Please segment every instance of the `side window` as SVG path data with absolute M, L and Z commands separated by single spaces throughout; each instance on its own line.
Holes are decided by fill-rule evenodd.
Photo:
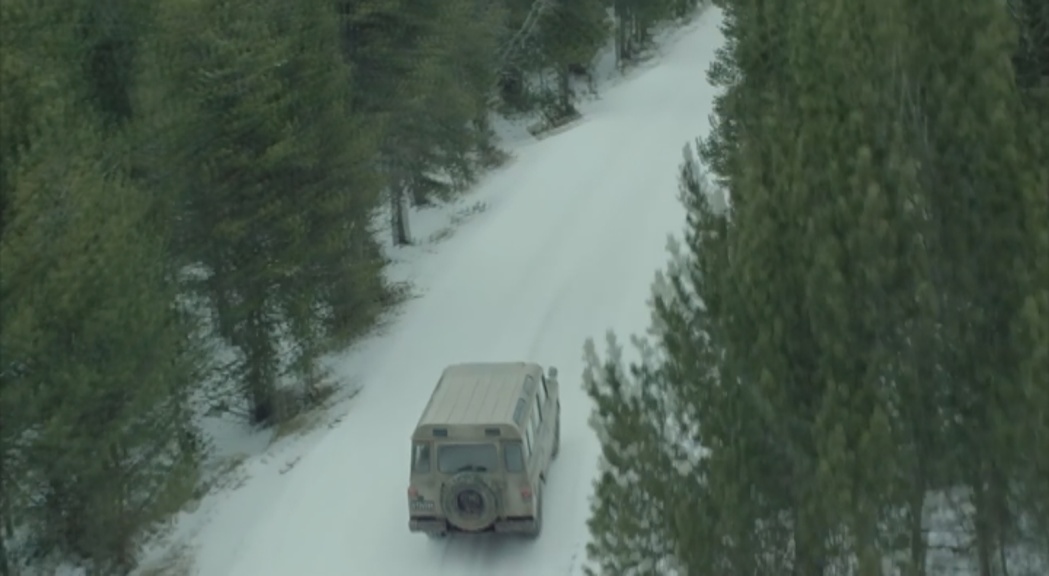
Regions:
M 525 437 L 526 457 L 530 457 L 532 453 L 533 449 L 533 437 L 531 425 L 525 427 Z
M 539 434 L 541 421 L 539 417 L 539 412 L 533 409 L 527 429 L 527 433 L 534 445 L 534 439 Z
M 541 403 L 545 405 L 548 398 L 548 393 L 546 381 L 545 377 L 541 377 L 541 384 L 538 388 L 538 392 L 539 398 Z
M 534 401 L 535 405 L 535 409 L 534 414 L 540 423 L 543 419 L 542 410 L 542 403 L 538 394 L 537 394 Z
M 510 473 L 519 473 L 524 472 L 525 462 L 523 446 L 521 442 L 506 442 L 503 444 L 504 462 L 506 471 Z
M 529 424 L 529 428 L 532 430 L 533 434 L 538 435 L 541 429 L 542 419 L 541 413 L 541 409 L 538 403 L 538 399 L 537 397 L 535 409 L 532 411 Z
M 431 444 L 427 442 L 418 442 L 413 445 L 412 466 L 412 472 L 417 473 L 429 473 L 431 470 Z

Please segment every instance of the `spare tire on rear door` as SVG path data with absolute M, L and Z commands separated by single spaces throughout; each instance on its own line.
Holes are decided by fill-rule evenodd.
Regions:
M 463 531 L 480 531 L 489 528 L 497 519 L 499 507 L 498 494 L 480 474 L 465 472 L 453 477 L 443 488 L 442 507 L 450 524 Z

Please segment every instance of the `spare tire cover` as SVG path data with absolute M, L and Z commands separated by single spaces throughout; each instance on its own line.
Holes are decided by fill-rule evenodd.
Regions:
M 483 530 L 491 526 L 498 516 L 499 503 L 497 493 L 481 475 L 474 473 L 460 473 L 452 478 L 444 487 L 442 498 L 442 507 L 449 522 L 454 526 L 465 531 L 476 531 Z

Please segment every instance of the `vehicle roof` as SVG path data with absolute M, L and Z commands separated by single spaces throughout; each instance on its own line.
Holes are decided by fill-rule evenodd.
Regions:
M 464 363 L 448 366 L 444 371 L 416 427 L 432 425 L 460 425 L 513 424 L 515 407 L 523 392 L 527 376 L 531 376 L 537 381 L 542 377 L 542 369 L 538 364 L 522 362 L 491 362 L 487 363 Z

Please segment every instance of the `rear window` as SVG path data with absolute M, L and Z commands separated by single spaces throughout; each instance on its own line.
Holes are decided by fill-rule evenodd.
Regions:
M 467 471 L 479 472 L 494 471 L 499 468 L 498 450 L 495 443 L 488 444 L 447 444 L 439 445 L 437 453 L 438 461 L 438 469 L 441 473 L 450 474 Z
M 520 473 L 524 471 L 524 454 L 522 442 L 508 442 L 503 444 L 504 460 L 506 471 L 510 473 Z
M 429 473 L 431 470 L 431 444 L 427 442 L 422 443 L 417 443 L 413 444 L 412 463 L 412 471 L 416 473 Z

